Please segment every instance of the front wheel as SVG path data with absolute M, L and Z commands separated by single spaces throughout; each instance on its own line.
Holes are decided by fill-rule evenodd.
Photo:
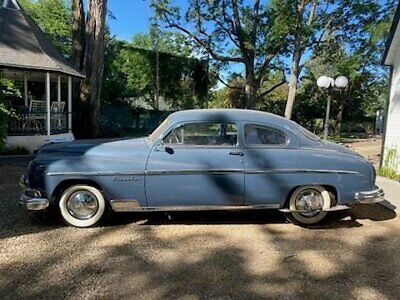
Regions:
M 292 212 L 287 214 L 288 219 L 293 223 L 300 225 L 311 225 L 316 224 L 322 221 L 326 216 L 327 212 L 321 210 L 327 209 L 331 207 L 331 197 L 329 192 L 322 186 L 302 186 L 295 189 L 291 195 L 289 201 L 289 209 L 293 211 L 299 210 L 303 212 Z
M 61 196 L 59 203 L 59 207 L 62 218 L 68 224 L 73 226 L 82 228 L 96 226 L 108 215 L 108 206 L 102 193 L 97 188 L 86 185 L 74 185 L 65 190 Z

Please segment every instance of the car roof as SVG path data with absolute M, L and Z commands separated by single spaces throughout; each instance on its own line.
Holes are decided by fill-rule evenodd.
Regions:
M 298 125 L 296 123 L 285 118 L 274 114 L 255 110 L 241 109 L 193 109 L 191 110 L 184 110 L 173 113 L 170 116 L 170 118 L 173 123 L 189 121 L 222 121 L 226 122 L 233 121 L 242 121 L 260 123 L 266 123 L 271 125 L 275 125 L 281 127 L 295 128 Z

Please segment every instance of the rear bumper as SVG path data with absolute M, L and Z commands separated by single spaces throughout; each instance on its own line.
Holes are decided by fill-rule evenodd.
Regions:
M 26 195 L 25 191 L 24 191 L 19 200 L 19 205 L 22 209 L 32 211 L 38 211 L 43 210 L 49 207 L 49 201 L 47 198 L 37 197 L 33 197 Z
M 368 204 L 377 203 L 382 201 L 385 200 L 384 197 L 384 193 L 383 189 L 379 188 L 377 188 L 377 189 L 369 191 L 364 191 L 355 193 L 355 199 L 357 203 Z

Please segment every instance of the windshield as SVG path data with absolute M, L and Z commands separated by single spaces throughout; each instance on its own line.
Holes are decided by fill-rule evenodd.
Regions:
M 321 140 L 321 138 L 315 134 L 303 127 L 299 125 L 298 128 L 299 131 L 305 136 L 310 139 L 315 140 L 313 141 L 317 141 Z
M 170 123 L 170 118 L 167 117 L 150 135 L 149 137 L 152 142 L 155 142 L 160 135 L 169 127 Z

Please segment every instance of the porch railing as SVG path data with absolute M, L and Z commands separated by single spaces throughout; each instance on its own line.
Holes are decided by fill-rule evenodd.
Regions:
M 18 112 L 15 117 L 11 118 L 8 125 L 8 135 L 47 135 L 47 113 L 40 113 Z M 55 113 L 53 111 L 50 115 L 50 134 L 64 133 L 68 132 L 68 117 L 69 113 L 65 112 Z

